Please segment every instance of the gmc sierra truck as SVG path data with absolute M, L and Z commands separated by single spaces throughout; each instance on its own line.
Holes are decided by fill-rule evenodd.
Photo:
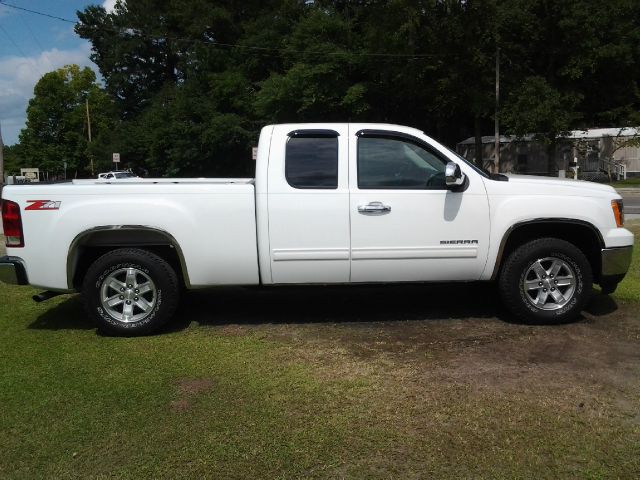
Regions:
M 224 285 L 349 284 L 380 282 L 450 282 L 495 281 L 506 308 L 521 321 L 532 323 L 560 323 L 578 317 L 592 293 L 592 284 L 599 284 L 604 293 L 612 293 L 629 268 L 634 236 L 624 227 L 622 198 L 609 186 L 579 181 L 527 176 L 488 174 L 416 129 L 388 124 L 325 123 L 273 125 L 261 129 L 255 179 L 132 179 L 111 183 L 97 179 L 63 184 L 6 186 L 3 191 L 2 214 L 7 256 L 0 258 L 0 280 L 10 284 L 31 285 L 47 290 L 33 298 L 40 301 L 61 293 L 81 292 L 89 314 L 102 330 L 113 334 L 138 335 L 155 331 L 173 316 L 182 290 Z

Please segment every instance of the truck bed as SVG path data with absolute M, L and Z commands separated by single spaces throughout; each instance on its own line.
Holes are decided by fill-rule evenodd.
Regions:
M 68 290 L 67 274 L 70 245 L 78 245 L 78 237 L 91 234 L 97 226 L 118 229 L 137 226 L 168 233 L 179 245 L 188 274 L 188 284 L 193 288 L 211 285 L 232 284 L 259 284 L 256 235 L 255 190 L 253 179 L 228 179 L 143 179 L 121 180 L 110 183 L 96 180 L 77 180 L 69 183 L 13 185 L 5 187 L 4 195 L 19 203 L 23 214 L 22 218 L 26 248 L 8 249 L 8 255 L 21 255 L 25 261 L 29 280 L 33 285 L 53 290 Z M 52 203 L 54 208 L 36 208 L 44 202 Z

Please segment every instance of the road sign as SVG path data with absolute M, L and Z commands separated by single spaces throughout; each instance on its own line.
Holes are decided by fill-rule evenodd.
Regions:
M 120 153 L 113 153 L 113 162 L 115 163 L 119 163 L 120 161 Z

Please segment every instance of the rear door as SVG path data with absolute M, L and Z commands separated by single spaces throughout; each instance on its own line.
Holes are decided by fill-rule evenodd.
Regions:
M 460 166 L 469 176 L 469 184 L 465 191 L 454 192 L 446 188 L 444 172 L 448 158 L 425 139 L 403 132 L 372 130 L 369 126 L 351 124 L 350 176 L 351 188 L 350 208 L 351 216 L 351 253 L 352 257 L 351 282 L 477 280 L 483 270 L 487 256 L 489 235 L 489 210 L 486 192 L 481 178 L 468 166 L 459 161 Z
M 272 283 L 348 283 L 350 275 L 349 188 L 348 175 L 348 124 L 329 124 L 325 126 L 316 124 L 311 127 L 307 125 L 278 125 L 274 127 L 269 157 L 268 178 L 268 207 L 271 269 Z

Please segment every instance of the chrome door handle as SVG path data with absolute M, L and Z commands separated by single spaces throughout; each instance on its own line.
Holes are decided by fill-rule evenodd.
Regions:
M 358 205 L 358 212 L 365 215 L 381 215 L 386 214 L 391 212 L 391 206 L 385 205 L 382 202 L 377 201 L 371 202 L 366 205 Z

